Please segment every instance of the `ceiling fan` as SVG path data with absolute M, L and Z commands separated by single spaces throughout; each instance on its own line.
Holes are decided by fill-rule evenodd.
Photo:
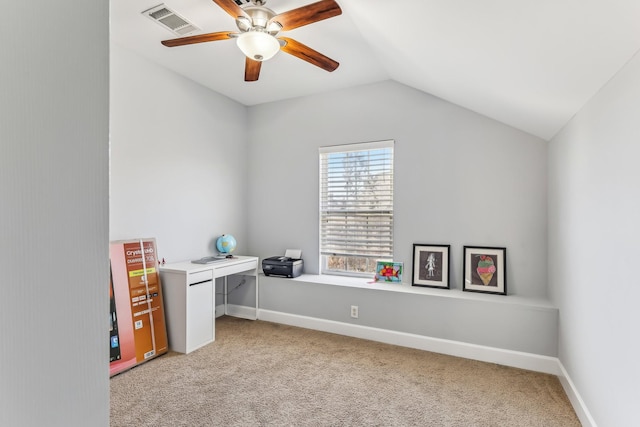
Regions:
M 330 72 L 338 68 L 339 63 L 328 57 L 295 40 L 288 37 L 274 37 L 281 31 L 287 31 L 342 14 L 341 7 L 333 0 L 323 0 L 279 14 L 264 6 L 267 0 L 251 0 L 252 5 L 242 8 L 233 0 L 212 0 L 220 7 L 235 19 L 239 32 L 231 31 L 226 31 L 203 34 L 161 41 L 164 46 L 173 47 L 236 38 L 239 49 L 246 55 L 244 81 L 258 81 L 262 62 L 271 58 L 280 50 Z

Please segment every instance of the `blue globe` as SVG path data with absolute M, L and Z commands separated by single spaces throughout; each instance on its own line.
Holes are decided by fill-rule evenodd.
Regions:
M 237 244 L 235 239 L 232 235 L 224 234 L 218 238 L 216 242 L 216 247 L 218 251 L 222 254 L 229 254 L 235 250 Z

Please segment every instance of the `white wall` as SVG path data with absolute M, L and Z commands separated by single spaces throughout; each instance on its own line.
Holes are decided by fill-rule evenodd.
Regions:
M 111 49 L 111 153 L 110 240 L 116 240 L 147 237 L 156 237 L 159 257 L 171 262 L 193 259 L 216 253 L 214 240 L 223 233 L 233 234 L 238 242 L 238 253 L 247 253 L 246 224 L 247 141 L 245 107 L 149 61 L 113 43 Z
M 251 252 L 262 257 L 280 254 L 287 248 L 302 248 L 306 272 L 318 274 L 318 146 L 391 139 L 395 139 L 395 260 L 412 265 L 412 243 L 452 244 L 451 286 L 458 289 L 462 287 L 462 251 L 464 245 L 507 246 L 507 273 L 509 294 L 532 298 L 546 298 L 546 142 L 530 135 L 434 97 L 390 81 L 331 93 L 256 106 L 249 109 L 249 157 L 250 161 L 249 196 L 249 234 Z
M 52 3 L 37 0 L 3 2 L 3 11 L 16 19 L 8 21 L 0 27 L 0 37 L 3 41 L 0 76 L 0 426 L 109 426 L 108 346 L 107 335 L 108 293 L 108 2 L 95 0 L 83 1 L 60 0 L 56 2 L 53 15 L 42 11 L 52 11 Z
M 640 382 L 638 327 L 640 323 L 640 281 L 638 273 L 638 250 L 640 239 L 640 114 L 640 52 L 582 109 L 582 111 L 550 142 L 549 157 L 549 283 L 552 300 L 560 309 L 559 332 L 559 357 L 596 423 L 601 426 L 640 426 L 640 410 L 638 406 L 638 386 Z

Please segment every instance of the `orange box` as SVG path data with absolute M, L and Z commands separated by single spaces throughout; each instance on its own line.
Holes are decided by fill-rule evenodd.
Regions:
M 155 238 L 129 240 L 110 242 L 111 281 L 110 286 L 111 303 L 110 324 L 110 376 L 114 375 L 167 352 L 168 346 L 164 310 Z

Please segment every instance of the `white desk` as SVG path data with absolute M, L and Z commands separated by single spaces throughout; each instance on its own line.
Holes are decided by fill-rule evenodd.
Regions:
M 160 267 L 160 272 L 170 348 L 176 352 L 188 353 L 215 340 L 215 278 L 224 278 L 224 312 L 228 315 L 228 294 L 227 277 L 236 274 L 251 276 L 255 277 L 256 299 L 254 320 L 258 315 L 258 297 L 259 293 L 258 280 L 258 257 L 242 256 L 237 256 L 233 258 L 206 264 L 196 264 L 189 261 L 167 264 Z

